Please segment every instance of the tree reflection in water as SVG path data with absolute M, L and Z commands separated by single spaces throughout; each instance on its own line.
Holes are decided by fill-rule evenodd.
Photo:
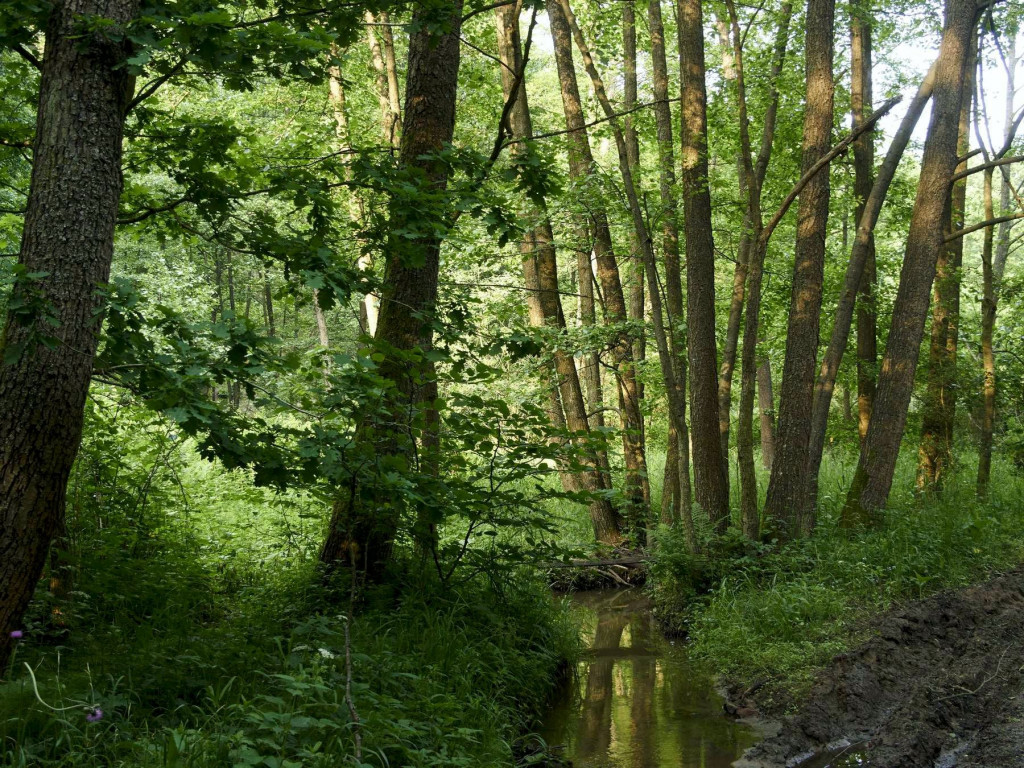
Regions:
M 542 734 L 549 745 L 565 744 L 565 755 L 578 768 L 727 768 L 757 738 L 752 730 L 723 716 L 722 700 L 716 693 L 708 676 L 689 663 L 682 648 L 667 641 L 656 627 L 647 599 L 635 589 L 585 591 L 571 596 L 588 650 L 578 668 L 577 676 L 547 715 Z

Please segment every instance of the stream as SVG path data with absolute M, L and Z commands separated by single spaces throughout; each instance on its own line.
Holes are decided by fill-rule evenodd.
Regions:
M 636 589 L 604 589 L 574 593 L 570 597 L 587 648 L 576 671 L 547 713 L 539 733 L 549 745 L 560 747 L 559 753 L 578 768 L 726 768 L 760 738 L 755 730 L 726 716 L 711 678 L 689 661 L 682 643 L 670 641 L 659 631 L 646 596 Z

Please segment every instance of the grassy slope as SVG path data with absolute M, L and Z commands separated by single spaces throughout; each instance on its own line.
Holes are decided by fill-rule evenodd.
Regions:
M 512 740 L 543 703 L 566 656 L 574 653 L 575 632 L 541 583 L 522 581 L 500 586 L 472 582 L 443 595 L 409 572 L 416 590 L 398 588 L 365 595 L 351 626 L 352 697 L 362 725 L 355 730 L 344 695 L 347 682 L 344 631 L 349 606 L 347 591 L 322 588 L 313 566 L 320 517 L 309 500 L 254 491 L 246 478 L 190 459 L 178 473 L 190 501 L 187 516 L 169 481 L 166 496 L 152 498 L 144 519 L 109 521 L 102 527 L 84 526 L 77 548 L 81 556 L 70 595 L 56 600 L 43 589 L 28 620 L 11 681 L 0 685 L 0 766 L 262 766 L 278 768 L 354 765 L 356 730 L 362 742 L 362 764 L 374 766 L 510 766 Z M 68 629 L 63 634 L 50 615 L 58 606 Z M 34 668 L 41 704 L 23 662 Z M 105 714 L 97 723 L 86 719 L 95 706 Z
M 780 706 L 794 699 L 809 683 L 818 669 L 835 655 L 863 638 L 868 619 L 902 601 L 918 598 L 937 590 L 969 584 L 1024 560 L 1024 478 L 1007 464 L 997 464 L 990 502 L 982 504 L 974 497 L 974 467 L 966 459 L 940 499 L 915 499 L 906 489 L 913 488 L 913 464 L 908 455 L 901 462 L 890 509 L 877 529 L 848 536 L 836 527 L 837 512 L 853 462 L 830 459 L 823 477 L 822 515 L 814 537 L 779 548 L 745 546 L 735 541 L 722 545 L 731 558 L 714 566 L 698 565 L 681 554 L 679 542 L 667 535 L 655 570 L 658 599 L 669 620 L 687 626 L 693 651 L 733 683 L 749 684 L 767 677 Z M 700 588 L 712 589 L 704 597 L 694 598 Z

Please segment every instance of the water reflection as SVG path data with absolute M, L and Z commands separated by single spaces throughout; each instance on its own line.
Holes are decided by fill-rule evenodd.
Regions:
M 566 745 L 565 756 L 578 768 L 726 768 L 757 740 L 752 730 L 723 716 L 721 699 L 712 688 L 711 681 L 688 663 L 684 651 L 670 644 L 657 629 L 646 597 L 634 590 L 601 590 L 577 593 L 571 599 L 578 610 L 582 635 L 589 648 L 574 680 L 548 714 L 542 734 L 548 744 Z

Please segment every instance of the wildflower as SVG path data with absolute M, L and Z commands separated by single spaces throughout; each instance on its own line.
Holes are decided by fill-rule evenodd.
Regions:
M 22 630 L 15 630 L 10 632 L 10 638 L 17 640 L 23 638 L 24 634 Z
M 98 707 L 93 709 L 85 715 L 88 722 L 98 722 L 103 718 L 104 714 L 102 710 Z

